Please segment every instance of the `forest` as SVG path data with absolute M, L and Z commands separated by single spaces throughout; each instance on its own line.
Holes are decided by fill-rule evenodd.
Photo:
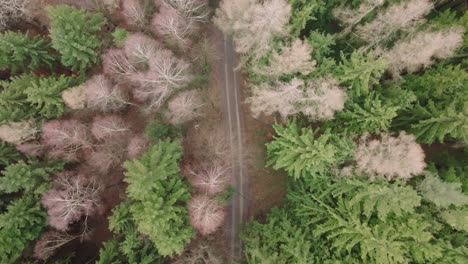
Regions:
M 224 264 L 300 264 L 365 263 L 388 264 L 413 263 L 468 264 L 468 2 L 461 0 L 21 0 L 0 0 L 0 264 L 85 264 Z M 233 127 L 231 111 L 235 111 L 237 127 Z M 235 53 L 234 61 L 227 55 Z

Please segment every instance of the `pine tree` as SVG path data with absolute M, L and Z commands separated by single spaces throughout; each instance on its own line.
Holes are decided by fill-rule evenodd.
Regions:
M 418 189 L 422 194 L 425 199 L 433 203 L 440 208 L 447 208 L 452 205 L 457 206 L 462 206 L 468 204 L 468 195 L 463 194 L 461 190 L 461 183 L 451 183 L 442 181 L 438 176 L 428 173 L 425 177 L 423 181 L 418 185 Z
M 48 119 L 60 117 L 64 113 L 65 107 L 61 95 L 64 90 L 76 84 L 76 81 L 72 78 L 61 75 L 57 76 L 39 77 L 32 81 L 24 92 L 27 97 L 27 102 L 36 110 L 36 114 Z
M 63 65 L 71 67 L 74 70 L 79 70 L 83 72 L 88 66 L 97 63 L 99 50 L 102 45 L 102 40 L 97 35 L 106 22 L 105 18 L 100 13 L 94 14 L 65 5 L 57 5 L 47 7 L 48 15 L 51 21 L 50 35 L 52 40 L 52 45 L 61 55 L 61 61 Z
M 384 132 L 388 130 L 393 120 L 397 115 L 397 111 L 401 107 L 385 104 L 377 93 L 372 92 L 361 100 L 362 102 L 355 100 L 346 104 L 344 111 L 336 113 L 336 118 L 330 123 L 332 127 L 352 133 L 361 134 L 365 132 L 374 133 Z
M 367 94 L 372 86 L 378 84 L 380 79 L 386 68 L 387 64 L 385 60 L 376 57 L 370 53 L 365 54 L 360 52 L 353 52 L 348 60 L 341 53 L 342 63 L 338 66 L 336 74 L 335 74 L 340 82 L 347 84 L 355 95 Z
M 301 177 L 308 177 L 317 174 L 323 174 L 329 169 L 339 164 L 347 159 L 350 155 L 354 146 L 352 140 L 341 138 L 337 134 L 332 134 L 328 131 L 323 132 L 320 136 L 316 136 L 317 132 L 309 128 L 301 128 L 298 122 L 289 120 L 285 126 L 278 124 L 273 125 L 277 134 L 272 142 L 267 144 L 268 166 L 273 165 L 273 169 L 285 169 L 291 177 L 297 179 Z
M 32 70 L 38 69 L 39 67 L 44 66 L 51 68 L 55 60 L 55 57 L 52 52 L 51 45 L 47 39 L 40 36 L 30 37 L 22 33 L 8 31 L 0 34 L 0 69 L 9 69 L 14 73 L 19 71 Z
M 41 208 L 37 199 L 32 196 L 23 196 L 8 206 L 6 212 L 0 215 L 0 263 L 15 263 L 27 246 L 29 242 L 36 239 L 47 225 L 45 212 Z
M 468 85 L 468 73 L 459 66 L 445 66 L 441 64 L 427 71 L 422 75 L 409 75 L 405 77 L 403 88 L 409 90 L 415 94 L 417 99 L 409 108 L 403 109 L 395 120 L 393 126 L 397 128 L 407 128 L 411 133 L 415 134 L 420 142 L 429 144 L 437 141 L 442 142 L 448 138 L 462 140 L 468 143 L 468 103 L 468 92 L 466 88 Z
M 106 242 L 100 251 L 100 255 L 98 263 L 104 264 L 111 263 L 138 263 L 144 264 L 161 263 L 162 259 L 157 250 L 151 242 L 143 238 L 137 231 L 137 227 L 130 210 L 131 208 L 131 203 L 128 199 L 123 202 L 112 210 L 112 215 L 109 219 L 109 228 L 115 235 L 114 239 Z
M 128 184 L 127 193 L 130 199 L 135 202 L 131 205 L 130 209 L 139 232 L 148 236 L 162 256 L 171 256 L 175 254 L 180 254 L 193 235 L 193 230 L 188 224 L 188 215 L 186 207 L 184 205 L 190 196 L 188 187 L 179 174 L 179 167 L 178 162 L 181 157 L 181 147 L 178 141 L 161 141 L 150 149 L 139 159 L 128 161 L 124 163 L 124 168 L 126 169 L 125 180 Z
M 23 191 L 26 193 L 34 192 L 39 194 L 45 192 L 49 189 L 50 175 L 55 172 L 63 169 L 63 164 L 54 162 L 44 163 L 35 160 L 27 162 L 19 161 L 20 162 L 8 166 L 2 171 L 3 177 L 0 177 L 0 193 L 14 193 L 19 191 Z
M 7 81 L 0 81 L 0 86 L 3 88 L 0 92 L 0 124 L 6 123 L 10 121 L 16 122 L 27 119 L 34 116 L 35 112 L 31 106 L 27 101 L 27 96 L 24 92 L 29 86 L 29 85 L 36 77 L 30 74 L 26 74 L 16 77 L 12 77 L 9 82 Z
M 0 165 L 6 166 L 12 163 L 21 159 L 21 154 L 16 150 L 14 146 L 9 144 L 9 143 L 4 142 L 0 142 Z

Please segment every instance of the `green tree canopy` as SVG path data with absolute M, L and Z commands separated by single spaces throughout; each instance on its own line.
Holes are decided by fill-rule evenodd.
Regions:
M 193 231 L 188 222 L 188 214 L 185 205 L 190 196 L 190 192 L 187 183 L 185 183 L 179 173 L 179 160 L 182 154 L 180 143 L 177 141 L 171 142 L 166 140 L 158 143 L 151 148 L 139 159 L 128 161 L 124 163 L 124 168 L 126 169 L 125 180 L 128 184 L 127 193 L 132 202 L 130 209 L 139 232 L 148 236 L 162 256 L 171 256 L 175 254 L 180 254 L 193 235 Z
M 70 67 L 74 70 L 84 71 L 90 65 L 97 63 L 100 49 L 102 45 L 102 40 L 98 35 L 101 28 L 105 25 L 106 21 L 102 14 L 98 13 L 94 14 L 84 10 L 65 5 L 49 6 L 47 9 L 50 20 L 50 34 L 53 46 L 61 55 L 61 62 L 66 66 Z

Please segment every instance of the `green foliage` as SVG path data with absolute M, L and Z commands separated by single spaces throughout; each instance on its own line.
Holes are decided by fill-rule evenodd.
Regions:
M 139 234 L 130 209 L 132 203 L 128 200 L 127 200 L 113 209 L 112 215 L 109 219 L 109 228 L 116 236 L 113 240 L 106 242 L 103 249 L 100 252 L 100 260 L 97 262 L 102 264 L 113 263 L 149 264 L 161 263 L 162 259 L 153 244 Z
M 328 189 L 322 186 L 312 187 L 309 192 L 299 192 L 291 194 L 291 201 L 297 206 L 296 214 L 306 219 L 313 231 L 313 235 L 337 254 L 343 256 L 351 255 L 365 263 L 406 263 L 421 257 L 422 263 L 432 261 L 442 256 L 442 249 L 432 243 L 433 236 L 429 231 L 430 224 L 419 215 L 414 213 L 415 207 L 419 205 L 420 199 L 412 188 L 382 182 L 378 183 L 360 182 L 353 180 L 330 183 Z M 403 195 L 394 195 L 399 192 Z
M 24 74 L 17 77 L 12 77 L 9 82 L 5 81 L 0 82 L 0 86 L 4 88 L 0 93 L 0 124 L 10 121 L 20 121 L 34 117 L 53 118 L 61 116 L 64 111 L 64 106 L 61 95 L 62 91 L 71 86 L 78 83 L 71 77 L 67 77 L 63 75 L 59 76 L 54 76 L 42 77 L 31 74 Z
M 28 88 L 30 83 L 37 77 L 31 74 L 25 74 L 20 76 L 11 78 L 10 82 L 6 81 L 0 81 L 0 87 L 4 88 L 0 92 L 0 124 L 6 123 L 9 121 L 19 121 L 30 118 L 35 115 L 35 112 L 27 101 L 27 96 L 23 91 Z
M 254 222 L 248 224 L 242 235 L 245 247 L 247 263 L 415 263 L 436 263 L 448 259 L 447 256 L 453 253 L 453 257 L 460 257 L 458 250 L 449 254 L 450 244 L 442 239 L 436 239 L 432 227 L 432 222 L 427 220 L 427 217 L 419 212 L 421 198 L 411 186 L 383 181 L 372 182 L 350 179 L 330 180 L 330 178 L 317 178 L 306 182 L 301 180 L 292 182 L 295 187 L 289 190 L 288 200 L 284 209 L 273 209 L 269 215 L 265 224 Z
M 342 60 L 336 71 L 336 76 L 339 81 L 349 86 L 355 95 L 367 94 L 372 86 L 378 84 L 381 77 L 387 66 L 387 62 L 383 59 L 377 58 L 370 53 L 365 54 L 360 52 L 353 52 L 348 60 L 343 54 L 341 54 Z
M 185 244 L 189 242 L 193 235 L 193 230 L 188 224 L 188 218 L 187 211 L 185 204 L 190 196 L 189 188 L 180 175 L 178 162 L 182 154 L 180 143 L 177 141 L 172 142 L 168 141 L 160 141 L 148 151 L 139 159 L 125 162 L 123 167 L 127 170 L 125 180 L 128 184 L 127 192 L 129 197 L 133 202 L 130 209 L 139 231 L 148 236 L 158 250 L 161 255 L 168 256 L 179 254 L 184 250 Z
M 303 229 L 296 225 L 294 225 L 290 215 L 283 209 L 273 208 L 269 215 L 266 224 L 261 224 L 256 221 L 249 223 L 243 231 L 241 238 L 244 244 L 244 253 L 246 258 L 246 262 L 250 264 L 269 263 L 281 264 L 296 263 L 309 263 L 313 260 L 312 249 L 315 245 L 311 243 L 309 234 L 312 231 L 307 228 Z
M 19 258 L 29 242 L 38 238 L 41 233 L 47 225 L 46 214 L 41 208 L 38 201 L 33 196 L 23 196 L 23 197 L 15 201 L 7 207 L 7 212 L 0 215 L 0 263 L 14 263 Z
M 413 92 L 417 96 L 417 101 L 412 104 L 409 108 L 403 110 L 396 119 L 393 126 L 399 129 L 409 129 L 409 131 L 417 136 L 419 142 L 430 144 L 436 141 L 442 142 L 447 138 L 459 139 L 468 142 L 468 100 L 468 72 L 458 66 L 439 65 L 427 71 L 422 75 L 409 75 L 405 77 L 405 81 L 403 88 Z
M 465 207 L 464 209 L 453 209 L 441 212 L 441 216 L 447 224 L 448 224 L 453 228 L 457 230 L 462 231 L 468 232 L 468 211 Z
M 164 140 L 169 139 L 174 140 L 181 137 L 181 130 L 169 124 L 165 123 L 160 119 L 158 119 L 152 122 L 151 122 L 146 126 L 145 131 L 146 136 L 154 143 L 156 143 L 160 141 L 160 140 Z
M 32 81 L 28 87 L 24 92 L 27 97 L 27 102 L 35 109 L 37 114 L 48 119 L 53 118 L 60 117 L 64 112 L 64 104 L 61 95 L 64 90 L 74 85 L 76 81 L 72 78 L 61 75 L 57 76 L 39 77 Z
M 94 64 L 98 61 L 99 51 L 102 44 L 102 39 L 97 35 L 106 22 L 105 18 L 100 13 L 94 14 L 88 12 L 84 10 L 78 9 L 65 5 L 57 5 L 46 8 L 50 19 L 50 34 L 53 46 L 61 55 L 61 61 L 63 65 L 71 67 L 74 70 L 79 70 L 83 72 L 88 66 Z
M 440 176 L 440 178 L 447 182 L 461 183 L 463 193 L 468 194 L 468 150 L 466 149 L 461 153 L 457 153 L 439 152 L 434 154 L 430 156 L 430 160 L 433 164 L 429 167 L 429 171 L 436 173 Z
M 322 12 L 325 7 L 325 2 L 321 0 L 291 0 L 289 1 L 292 6 L 293 10 L 290 24 L 292 29 L 292 35 L 299 36 L 302 30 L 306 28 L 307 23 L 312 20 L 317 20 L 316 14 Z
M 0 177 L 0 193 L 8 193 L 6 194 L 22 191 L 29 193 L 33 192 L 39 194 L 46 192 L 49 189 L 50 175 L 55 172 L 63 169 L 63 163 L 51 162 L 45 163 L 33 160 L 28 162 L 20 161 L 19 162 L 8 166 L 2 171 L 3 177 Z
M 331 55 L 333 51 L 332 48 L 335 44 L 335 40 L 334 35 L 318 32 L 320 31 L 312 31 L 307 39 L 312 48 L 313 48 L 312 57 L 315 60 L 320 64 L 325 58 Z
M 390 126 L 392 121 L 397 115 L 399 107 L 386 104 L 384 104 L 379 96 L 375 93 L 371 92 L 368 96 L 364 97 L 360 103 L 357 99 L 346 104 L 344 111 L 337 112 L 335 118 L 332 122 L 332 126 L 341 128 L 343 130 L 351 133 L 360 134 L 365 132 L 376 133 L 387 131 Z
M 23 33 L 7 31 L 8 32 L 0 33 L 0 69 L 9 69 L 14 73 L 18 72 L 18 71 L 33 70 L 37 69 L 42 66 L 52 67 L 55 58 L 52 54 L 51 46 L 49 42 L 46 38 L 39 36 L 30 37 Z
M 125 263 L 120 259 L 119 247 L 119 243 L 115 240 L 110 240 L 105 242 L 104 242 L 103 246 L 99 251 L 99 258 L 96 262 L 96 264 L 121 264 Z
M 335 166 L 346 160 L 350 155 L 354 147 L 353 143 L 350 139 L 340 138 L 337 134 L 332 134 L 328 131 L 323 132 L 320 136 L 316 137 L 316 132 L 309 128 L 301 128 L 297 122 L 293 120 L 289 120 L 285 126 L 278 124 L 273 125 L 277 134 L 274 138 L 274 140 L 266 145 L 267 149 L 268 159 L 267 166 L 273 165 L 273 169 L 285 169 L 291 177 L 297 178 L 326 173 L 330 168 Z
M 4 142 L 0 142 L 0 165 L 6 166 L 12 163 L 13 162 L 21 159 L 21 155 L 16 149 L 14 146 L 8 143 Z
M 452 205 L 456 206 L 460 206 L 468 204 L 468 196 L 461 192 L 461 183 L 451 183 L 442 181 L 441 179 L 431 173 L 427 173 L 423 181 L 418 185 L 418 189 L 422 194 L 425 199 L 433 203 L 440 208 L 447 208 Z
M 125 42 L 127 38 L 129 33 L 124 28 L 118 27 L 117 27 L 112 34 L 114 45 L 118 47 L 122 47 Z
M 333 197 L 339 197 L 352 189 L 355 194 L 348 202 L 349 209 L 361 210 L 362 214 L 369 218 L 375 214 L 381 221 L 385 221 L 390 214 L 393 214 L 398 217 L 402 216 L 407 212 L 412 213 L 416 207 L 420 206 L 421 199 L 415 190 L 410 187 L 401 185 L 395 183 L 390 185 L 385 182 L 376 182 L 372 184 L 360 181 L 349 180 L 336 183 L 331 189 Z

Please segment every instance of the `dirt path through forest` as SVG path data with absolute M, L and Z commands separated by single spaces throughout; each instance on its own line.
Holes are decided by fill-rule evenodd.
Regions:
M 228 36 L 216 30 L 213 37 L 215 40 L 216 54 L 218 59 L 214 67 L 218 78 L 218 84 L 221 90 L 221 102 L 226 130 L 226 134 L 231 152 L 232 185 L 235 190 L 229 210 L 229 214 L 226 220 L 227 226 L 229 251 L 228 252 L 229 262 L 240 259 L 241 257 L 241 243 L 239 237 L 239 232 L 247 217 L 246 213 L 248 209 L 247 190 L 248 174 L 243 158 L 245 138 L 244 135 L 244 119 L 241 102 L 241 85 L 242 77 L 240 71 L 236 68 L 239 63 L 232 39 Z

